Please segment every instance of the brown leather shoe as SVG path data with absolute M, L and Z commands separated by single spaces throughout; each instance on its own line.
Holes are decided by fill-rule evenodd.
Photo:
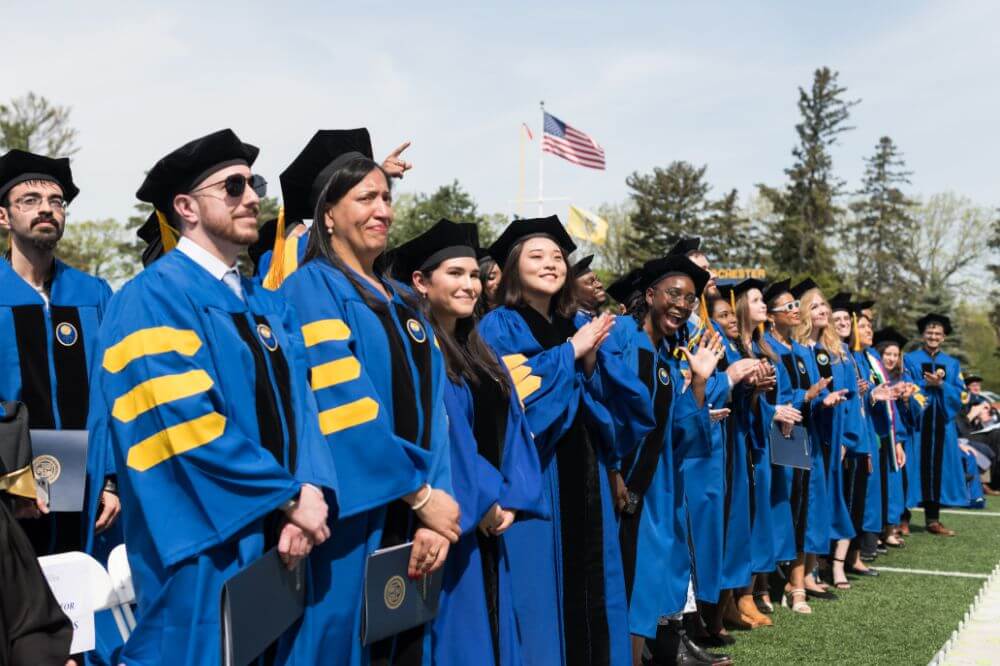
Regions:
M 944 527 L 940 522 L 936 521 L 926 525 L 926 531 L 931 534 L 942 536 L 947 536 L 951 537 L 956 535 L 955 531 Z
M 774 623 L 770 617 L 761 613 L 757 608 L 752 595 L 742 595 L 737 602 L 736 606 L 743 620 L 750 623 L 753 629 L 764 626 L 772 626 Z

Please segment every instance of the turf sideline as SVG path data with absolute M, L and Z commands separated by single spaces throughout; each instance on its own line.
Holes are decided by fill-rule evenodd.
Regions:
M 950 577 L 956 577 L 982 579 L 988 579 L 989 575 L 985 574 L 975 573 L 917 569 L 902 568 L 881 566 L 875 566 L 876 571 L 882 571 L 894 573 L 901 573 Z

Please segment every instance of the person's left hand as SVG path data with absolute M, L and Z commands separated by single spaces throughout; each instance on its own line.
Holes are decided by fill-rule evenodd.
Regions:
M 962 444 L 961 441 L 958 445 L 961 451 L 965 454 L 970 455 L 974 454 L 974 449 L 970 446 L 966 444 Z
M 896 457 L 897 466 L 901 468 L 905 465 L 906 461 L 906 456 L 904 448 L 901 444 L 897 444 L 895 453 Z
M 757 359 L 747 358 L 735 362 L 731 364 L 726 368 L 726 372 L 732 384 L 735 385 L 746 380 L 751 379 L 756 376 L 761 362 Z
M 848 392 L 847 389 L 840 389 L 842 390 L 832 391 L 827 394 L 822 401 L 822 405 L 827 408 L 832 407 L 842 402 L 846 401 Z
M 100 502 L 101 511 L 95 523 L 95 533 L 101 533 L 112 526 L 120 513 L 121 506 L 119 497 L 114 493 L 107 491 L 102 491 Z
M 724 408 L 720 409 L 709 409 L 709 416 L 712 423 L 720 422 L 727 418 L 730 415 L 731 411 L 729 408 Z
M 400 154 L 412 144 L 408 141 L 406 141 L 389 154 L 385 159 L 381 165 L 384 171 L 392 178 L 397 178 L 402 179 L 405 172 L 411 169 L 413 165 L 402 158 Z
M 296 565 L 310 553 L 313 547 L 314 542 L 303 529 L 292 523 L 288 522 L 283 527 L 279 535 L 278 552 L 282 561 L 289 570 L 294 569 Z
M 414 535 L 407 575 L 412 579 L 432 573 L 443 566 L 450 546 L 449 540 L 435 531 L 426 527 L 418 527 Z

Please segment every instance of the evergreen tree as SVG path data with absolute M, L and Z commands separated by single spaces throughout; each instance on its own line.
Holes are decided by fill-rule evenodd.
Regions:
M 847 125 L 851 107 L 859 102 L 845 99 L 846 88 L 837 84 L 838 73 L 825 67 L 815 70 L 811 91 L 799 88 L 798 107 L 802 121 L 795 126 L 799 142 L 792 152 L 795 159 L 793 166 L 784 171 L 790 180 L 783 190 L 762 185 L 758 186 L 762 195 L 769 199 L 777 216 L 777 223 L 768 231 L 772 241 L 771 258 L 782 274 L 810 274 L 818 278 L 835 271 L 834 254 L 827 240 L 834 236 L 841 211 L 835 204 L 835 199 L 842 191 L 843 183 L 834 176 L 830 148 L 837 143 L 840 134 L 853 128 Z
M 11 149 L 18 149 L 52 157 L 69 157 L 77 152 L 76 140 L 77 132 L 69 123 L 70 108 L 51 104 L 45 97 L 30 92 L 23 97 L 13 99 L 4 104 L 0 104 L 0 149 L 4 152 Z
M 750 268 L 760 266 L 763 260 L 763 249 L 764 244 L 761 230 L 738 205 L 738 190 L 732 189 L 721 198 L 711 203 L 706 235 L 703 239 L 702 246 L 714 265 L 723 268 Z
M 652 174 L 641 174 L 634 172 L 626 179 L 634 209 L 630 222 L 631 228 L 626 240 L 625 251 L 631 264 L 635 264 L 666 253 L 679 237 L 686 236 L 707 236 L 709 231 L 709 203 L 706 198 L 710 187 L 705 180 L 706 166 L 697 167 L 685 161 L 674 161 L 665 169 L 655 167 Z
M 905 170 L 905 162 L 891 138 L 884 136 L 879 140 L 874 154 L 866 160 L 866 168 L 862 188 L 858 193 L 861 198 L 849 206 L 854 215 L 844 226 L 845 241 L 842 246 L 846 253 L 840 265 L 850 267 L 853 273 L 852 287 L 855 293 L 870 295 L 877 301 L 877 327 L 904 324 L 906 306 L 917 289 L 910 266 L 913 250 L 913 237 L 917 230 L 913 213 L 916 203 L 903 194 L 899 186 L 908 183 L 911 172 Z

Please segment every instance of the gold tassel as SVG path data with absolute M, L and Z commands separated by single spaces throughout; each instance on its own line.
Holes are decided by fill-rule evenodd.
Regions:
M 856 352 L 862 351 L 862 347 L 860 342 L 860 338 L 858 328 L 858 319 L 856 313 L 852 312 L 852 332 L 854 339 L 854 343 L 852 346 L 852 350 Z
M 279 209 L 276 227 L 276 235 L 272 253 L 270 267 L 263 281 L 264 288 L 274 291 L 280 287 L 284 279 L 285 223 L 285 210 L 283 205 Z
M 155 213 L 157 218 L 160 235 L 164 253 L 168 252 L 174 249 L 178 240 L 178 235 L 174 228 L 169 224 L 164 213 L 156 208 Z
M 730 304 L 734 314 L 735 314 L 736 310 L 736 301 L 735 292 L 733 288 L 731 291 L 730 289 Z
M 709 316 L 707 305 L 707 303 L 704 292 L 700 295 L 700 305 L 699 316 L 703 325 L 708 326 Z

